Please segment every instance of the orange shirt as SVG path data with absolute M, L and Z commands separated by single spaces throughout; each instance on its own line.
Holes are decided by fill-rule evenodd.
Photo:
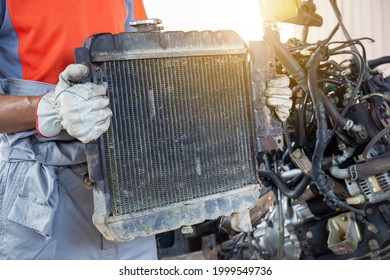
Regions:
M 108 32 L 113 33 L 124 32 L 129 21 L 136 19 L 145 19 L 146 15 L 142 0 L 68 0 L 64 1 L 54 0 L 7 0 L 8 15 L 5 16 L 4 21 L 9 20 L 16 34 L 18 51 L 10 50 L 16 57 L 12 60 L 20 63 L 20 78 L 56 84 L 58 80 L 59 73 L 69 64 L 74 62 L 74 48 L 82 46 L 84 41 L 92 34 Z M 0 71 L 4 74 L 8 71 L 0 66 Z M 5 47 L 1 45 L 3 53 Z

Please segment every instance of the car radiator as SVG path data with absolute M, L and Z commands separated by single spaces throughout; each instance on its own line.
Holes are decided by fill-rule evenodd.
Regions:
M 255 150 L 256 144 L 256 128 L 253 124 L 255 117 L 247 46 L 237 34 L 231 31 L 197 31 L 185 32 L 168 31 L 164 32 L 142 32 L 113 34 L 97 34 L 87 39 L 83 47 L 76 50 L 76 61 L 90 64 L 94 82 L 108 82 L 108 94 L 113 115 L 109 130 L 99 138 L 97 143 L 91 143 L 86 146 L 90 179 L 94 182 L 94 223 L 107 239 L 117 241 L 130 240 L 138 236 L 147 236 L 199 223 L 205 220 L 247 211 L 256 203 L 259 192 L 256 176 Z

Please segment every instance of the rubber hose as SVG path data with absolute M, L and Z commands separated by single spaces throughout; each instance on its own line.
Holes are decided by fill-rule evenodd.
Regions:
M 371 60 L 368 61 L 368 65 L 370 69 L 373 69 L 381 65 L 390 63 L 390 56 L 383 56 L 385 57 L 381 57 L 377 59 Z
M 379 158 L 381 159 L 377 159 L 370 161 L 366 162 L 357 164 L 355 165 L 358 179 L 362 180 L 368 177 L 380 174 L 386 172 L 390 170 L 390 162 L 388 158 Z
M 284 184 L 283 180 L 280 175 L 272 171 L 268 170 L 259 170 L 258 173 L 259 177 L 270 179 L 273 183 L 282 193 L 282 194 L 291 199 L 295 199 L 302 195 L 303 193 L 306 189 L 311 179 L 310 177 L 306 176 L 302 179 L 298 185 L 293 189 L 289 189 L 285 183 Z

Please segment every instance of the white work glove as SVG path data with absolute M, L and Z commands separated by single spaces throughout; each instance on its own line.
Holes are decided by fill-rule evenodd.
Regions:
M 109 128 L 112 112 L 108 106 L 109 100 L 106 95 L 107 87 L 107 83 L 97 84 L 88 82 L 81 84 L 75 83 L 87 77 L 89 72 L 87 66 L 80 64 L 70 64 L 59 76 L 59 83 L 57 84 L 54 92 L 50 92 L 42 96 L 37 106 L 36 115 L 36 129 L 38 133 L 44 137 L 52 137 L 58 135 L 63 128 L 72 136 L 84 143 L 87 143 L 96 139 Z
M 278 118 L 283 122 L 289 117 L 291 108 L 293 103 L 291 99 L 292 95 L 292 90 L 288 87 L 290 82 L 288 76 L 281 74 L 276 74 L 275 77 L 267 82 L 267 87 L 264 93 L 267 98 L 266 101 L 269 106 L 275 108 L 275 112 Z

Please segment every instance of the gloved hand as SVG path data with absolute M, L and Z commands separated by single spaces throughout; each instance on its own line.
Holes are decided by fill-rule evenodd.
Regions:
M 109 128 L 112 112 L 108 106 L 109 100 L 106 95 L 107 87 L 107 83 L 97 84 L 88 82 L 81 84 L 75 84 L 88 76 L 88 69 L 85 65 L 79 64 L 71 64 L 59 75 L 59 83 L 57 84 L 54 92 L 50 92 L 42 96 L 37 106 L 36 115 L 36 129 L 38 133 L 44 137 L 52 137 L 58 135 L 63 128 L 72 136 L 84 143 L 86 143 L 96 139 Z
M 292 90 L 288 87 L 290 82 L 289 77 L 283 74 L 278 74 L 274 76 L 276 77 L 267 82 L 267 87 L 264 93 L 267 98 L 266 101 L 268 105 L 275 108 L 275 112 L 278 118 L 283 122 L 289 117 L 291 108 L 293 103 L 291 99 L 292 95 Z

